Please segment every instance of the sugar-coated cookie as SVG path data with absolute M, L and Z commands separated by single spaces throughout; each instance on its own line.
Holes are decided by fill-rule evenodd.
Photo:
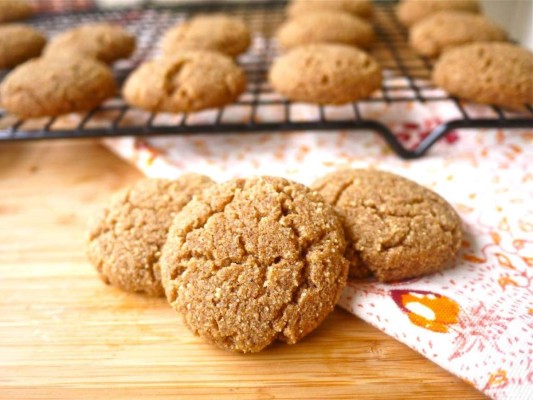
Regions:
M 287 7 L 287 13 L 290 18 L 298 17 L 304 14 L 317 12 L 334 11 L 346 12 L 362 18 L 368 19 L 372 16 L 373 10 L 372 2 L 369 0 L 292 0 Z
M 396 10 L 396 14 L 401 23 L 409 27 L 436 12 L 447 10 L 452 10 L 473 13 L 481 13 L 481 8 L 478 0 L 402 0 Z
M 10 22 L 22 20 L 31 17 L 33 14 L 33 10 L 31 6 L 28 1 L 22 0 L 0 0 L 0 23 Z
M 46 39 L 44 35 L 32 27 L 20 24 L 6 24 L 0 26 L 0 69 L 11 68 L 31 58 L 38 57 L 46 43 Z

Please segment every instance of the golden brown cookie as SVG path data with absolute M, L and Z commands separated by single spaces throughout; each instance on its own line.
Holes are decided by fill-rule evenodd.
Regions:
M 67 55 L 76 54 L 96 59 L 106 63 L 111 63 L 117 60 L 129 57 L 135 49 L 135 37 L 128 32 L 122 27 L 108 23 L 89 23 L 66 31 L 61 33 L 52 39 L 45 49 L 45 56 L 50 57 L 54 57 L 58 55 Z
M 273 64 L 269 73 L 269 81 L 275 90 L 291 100 L 322 104 L 341 104 L 357 100 L 368 96 L 380 87 L 382 78 L 380 66 L 373 58 L 364 52 L 350 46 L 335 44 L 314 44 L 295 48 L 277 59 Z
M 374 33 L 371 25 L 360 18 L 341 12 L 325 11 L 318 13 L 307 13 L 289 20 L 284 23 L 279 29 L 276 36 L 281 48 L 288 49 L 308 44 L 317 43 L 339 43 L 364 48 L 369 47 L 374 40 Z
M 481 12 L 481 8 L 478 0 L 402 0 L 396 10 L 396 14 L 401 23 L 409 27 L 416 23 L 433 14 L 440 11 L 451 10 L 477 14 Z
M 209 108 L 221 107 L 236 100 L 246 87 L 246 81 L 244 73 L 230 58 L 220 53 L 203 51 L 184 51 L 172 57 L 146 62 L 131 74 L 124 85 L 123 92 L 124 99 L 131 105 L 151 111 L 180 112 L 191 112 Z
M 169 302 L 182 316 L 188 327 L 196 334 L 224 349 L 243 352 L 258 352 L 277 339 L 293 345 L 318 326 L 333 309 L 346 283 L 347 263 L 344 257 L 345 241 L 341 223 L 331 207 L 317 194 L 300 184 L 276 177 L 257 177 L 249 179 L 237 179 L 212 187 L 190 202 L 176 217 L 163 250 L 161 261 L 162 280 Z
M 194 196 L 214 183 L 206 176 L 194 174 L 186 174 L 176 180 L 156 179 L 143 179 L 114 196 L 109 204 L 91 224 L 89 232 L 87 250 L 90 261 L 94 265 L 103 281 L 129 292 L 138 292 L 153 296 L 163 296 L 164 292 L 160 277 L 159 264 L 160 252 L 174 217 Z
M 223 53 L 229 56 L 234 57 L 246 51 L 250 45 L 251 39 L 249 30 L 245 23 L 239 18 L 222 14 L 213 14 L 209 15 L 200 15 L 188 21 L 183 22 L 167 31 L 164 35 L 161 42 L 162 51 L 165 56 L 173 56 L 178 52 L 185 50 L 198 50 L 215 51 Z
M 46 42 L 46 38 L 38 31 L 31 27 L 20 24 L 6 24 L 0 26 L 0 69 L 11 68 L 31 58 L 39 56 Z
M 311 187 L 324 196 L 327 202 L 335 206 L 344 223 L 348 246 L 346 256 L 350 262 L 350 277 L 363 277 L 371 273 L 379 280 L 386 282 L 415 277 L 441 270 L 450 265 L 460 245 L 462 235 L 460 219 L 452 207 L 442 198 L 435 193 L 407 179 L 390 173 L 373 170 L 348 170 L 335 171 L 317 180 Z
M 17 21 L 29 18 L 33 15 L 33 10 L 31 6 L 27 1 L 23 0 L 0 0 L 0 23 L 10 22 Z
M 47 58 L 37 58 L 26 62 L 15 69 L 4 78 L 0 87 L 0 95 L 1 105 L 11 113 L 23 118 L 50 116 L 56 116 L 67 113 L 90 110 L 115 94 L 116 86 L 110 69 L 105 65 L 95 60 L 82 58 L 62 58 L 58 60 Z
M 443 11 L 431 15 L 412 26 L 409 35 L 409 40 L 410 44 L 419 54 L 431 57 L 436 57 L 446 50 L 468 43 L 479 42 L 507 41 L 507 35 L 505 31 L 497 25 L 487 19 L 483 16 L 470 13 L 451 11 Z
M 520 110 L 525 109 L 525 104 L 533 104 L 533 53 L 510 43 L 492 43 L 477 43 L 465 45 L 452 49 L 444 53 L 435 65 L 433 72 L 433 81 L 452 95 L 477 102 L 497 105 L 507 108 Z
M 294 0 L 287 6 L 287 14 L 291 17 L 298 17 L 304 14 L 309 13 L 332 11 L 337 11 L 349 13 L 359 17 L 367 19 L 371 17 L 373 12 L 372 2 L 369 0 Z

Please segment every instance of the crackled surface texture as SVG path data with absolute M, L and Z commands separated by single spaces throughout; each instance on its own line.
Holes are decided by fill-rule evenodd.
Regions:
M 120 59 L 129 57 L 134 50 L 136 41 L 134 36 L 129 33 L 122 27 L 108 23 L 89 23 L 61 33 L 52 39 L 52 40 L 45 49 L 45 55 L 50 57 L 61 56 L 76 54 L 96 59 L 106 63 L 110 63 Z
M 440 57 L 433 70 L 433 79 L 436 84 L 451 94 L 470 100 L 482 103 L 493 104 L 512 109 L 525 109 L 527 104 L 533 104 L 533 52 L 508 43 L 494 43 L 476 43 L 462 46 L 449 50 Z
M 398 6 L 396 14 L 401 23 L 407 26 L 411 26 L 429 16 L 440 11 L 451 10 L 476 14 L 481 12 L 481 8 L 478 0 L 402 0 Z
M 347 13 L 364 18 L 371 18 L 373 11 L 373 7 L 370 0 L 311 0 L 313 1 L 305 0 L 294 0 L 287 6 L 287 13 L 291 18 L 300 16 L 304 14 L 311 13 L 329 11 L 338 11 Z
M 205 51 L 185 51 L 168 58 L 146 62 L 131 74 L 124 86 L 123 93 L 125 100 L 131 105 L 151 111 L 182 112 L 191 112 L 214 107 L 220 107 L 236 100 L 246 87 L 245 73 L 228 57 L 218 53 Z
M 87 249 L 89 258 L 99 273 L 103 281 L 130 292 L 139 292 L 154 296 L 163 296 L 164 292 L 161 284 L 159 268 L 160 251 L 166 239 L 166 235 L 176 213 L 180 211 L 196 194 L 213 184 L 212 180 L 202 175 L 186 174 L 176 180 L 152 179 L 144 179 L 114 196 L 109 204 L 90 224 Z
M 45 36 L 38 31 L 29 26 L 21 24 L 6 24 L 0 26 L 0 69 L 11 68 L 33 57 L 39 56 L 46 42 Z
M 269 81 L 275 90 L 291 100 L 322 104 L 342 104 L 367 97 L 381 86 L 381 69 L 378 64 L 371 56 L 360 50 L 351 46 L 336 44 L 310 44 L 293 49 L 275 60 L 269 72 Z
M 437 271 L 449 266 L 460 245 L 462 235 L 460 219 L 451 206 L 442 198 L 435 193 L 405 178 L 389 173 L 373 170 L 351 170 L 347 169 L 331 173 L 317 180 L 312 187 L 324 196 L 327 202 L 335 206 L 343 221 L 348 245 L 346 255 L 350 262 L 350 276 L 355 278 L 373 275 L 381 281 L 395 281 L 418 276 Z
M 95 60 L 74 57 L 61 59 L 43 58 L 32 59 L 19 66 L 4 78 L 0 87 L 0 99 L 2 106 L 11 113 L 23 118 L 27 118 L 47 116 L 56 116 L 67 113 L 88 110 L 93 108 L 115 94 L 116 86 L 111 70 L 105 65 Z
M 278 30 L 276 37 L 282 48 L 288 49 L 311 43 L 340 43 L 364 48 L 369 46 L 374 40 L 374 33 L 371 25 L 363 20 L 354 16 L 343 12 L 327 11 L 310 13 L 286 21 Z
M 332 209 L 319 194 L 299 184 L 281 178 L 259 177 L 245 180 L 237 179 L 211 188 L 187 205 L 177 217 L 170 231 L 161 259 L 162 277 L 169 303 L 183 316 L 185 322 L 193 332 L 224 349 L 243 352 L 258 352 L 276 339 L 293 344 L 317 327 L 334 307 L 346 282 L 348 265 L 344 257 L 345 241 L 340 221 Z
M 251 36 L 248 28 L 242 19 L 222 14 L 213 14 L 209 15 L 200 15 L 188 21 L 183 22 L 167 31 L 163 37 L 161 43 L 162 50 L 165 56 L 174 56 L 176 52 L 187 50 L 202 50 L 217 51 L 225 54 L 234 57 L 246 51 L 251 43 Z
M 30 5 L 27 1 L 23 0 L 0 0 L 0 23 L 16 21 L 25 19 L 30 17 L 33 15 L 33 11 Z

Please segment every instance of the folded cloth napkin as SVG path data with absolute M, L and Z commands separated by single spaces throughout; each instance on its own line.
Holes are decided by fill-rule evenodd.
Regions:
M 412 179 L 438 192 L 454 206 L 463 220 L 465 237 L 454 267 L 441 273 L 393 284 L 382 284 L 370 280 L 349 282 L 339 305 L 467 381 L 489 396 L 498 399 L 533 399 L 533 298 L 532 294 L 533 264 L 533 130 L 504 131 L 491 129 L 453 132 L 435 146 L 427 156 L 420 160 L 404 161 L 393 155 L 383 140 L 373 132 L 298 132 L 244 135 L 239 134 L 107 139 L 106 146 L 133 163 L 149 177 L 175 177 L 187 171 L 203 173 L 219 180 L 259 174 L 278 175 L 308 184 L 318 177 L 339 167 L 373 167 L 391 171 Z M 366 116 L 386 122 L 393 127 L 402 141 L 409 145 L 417 144 L 442 119 L 457 117 L 439 102 L 423 106 L 412 101 L 390 105 L 367 105 Z M 296 104 L 291 112 L 294 118 L 312 119 L 317 107 Z M 331 115 L 341 117 L 350 110 L 337 107 L 326 111 Z M 284 111 L 274 108 L 258 116 L 266 120 Z M 200 121 L 211 117 L 208 112 L 192 116 Z M 161 124 L 176 117 L 161 115 Z M 488 112 L 482 106 L 478 113 Z

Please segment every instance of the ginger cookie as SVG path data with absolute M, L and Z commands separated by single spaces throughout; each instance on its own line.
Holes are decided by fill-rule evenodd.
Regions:
M 76 54 L 87 57 L 96 59 L 105 63 L 111 63 L 117 60 L 129 57 L 135 49 L 136 39 L 122 27 L 108 23 L 89 23 L 66 31 L 61 33 L 52 39 L 45 49 L 45 56 L 52 57 L 59 55 L 67 55 Z
M 350 276 L 356 278 L 373 274 L 378 280 L 386 282 L 416 277 L 441 270 L 449 266 L 460 246 L 462 234 L 460 219 L 452 207 L 440 196 L 410 180 L 390 173 L 374 170 L 339 170 L 317 180 L 311 187 L 324 196 L 325 200 L 334 206 L 341 217 L 345 227 L 347 246 L 346 256 L 350 263 Z
M 18 24 L 6 24 L 0 26 L 0 69 L 11 68 L 28 60 L 31 58 L 38 57 L 46 43 L 46 38 L 40 32 L 29 26 Z
M 236 100 L 246 87 L 246 80 L 244 72 L 228 57 L 220 53 L 203 51 L 184 51 L 172 57 L 146 62 L 131 74 L 124 85 L 123 92 L 124 99 L 131 105 L 154 112 L 162 111 L 167 112 L 192 112 L 210 108 L 221 107 Z
M 212 14 L 210 15 L 200 15 L 188 21 L 183 22 L 167 31 L 162 38 L 161 45 L 164 56 L 173 56 L 178 52 L 186 50 L 197 50 L 216 51 L 227 55 L 231 57 L 235 57 L 247 50 L 251 42 L 251 36 L 248 28 L 244 22 L 239 18 L 222 14 Z
M 360 50 L 350 46 L 335 44 L 313 44 L 295 48 L 275 60 L 269 72 L 269 82 L 275 90 L 291 100 L 322 104 L 341 104 L 367 97 L 380 87 L 382 79 L 381 68 L 371 56 Z
M 433 14 L 412 26 L 409 35 L 409 40 L 410 44 L 419 54 L 430 57 L 436 57 L 446 50 L 455 47 L 465 44 L 476 42 L 498 42 L 507 41 L 507 35 L 504 30 L 481 15 L 454 11 L 444 11 Z
M 454 48 L 444 53 L 435 65 L 433 72 L 433 82 L 451 94 L 465 99 L 481 103 L 493 104 L 512 109 L 524 110 L 527 104 L 533 104 L 533 54 L 528 50 L 511 44 L 491 42 L 492 43 L 474 43 Z
M 402 24 L 409 27 L 429 16 L 437 12 L 442 11 L 451 10 L 476 14 L 481 12 L 480 2 L 477 0 L 402 0 L 396 10 L 396 16 Z
M 22 118 L 29 118 L 49 116 L 57 116 L 63 114 L 89 110 L 97 106 L 116 93 L 116 85 L 110 69 L 105 65 L 95 60 L 75 57 L 58 59 L 48 58 L 38 58 L 30 60 L 16 68 L 5 77 L 0 86 L 0 97 L 3 108 Z
M 10 22 L 17 21 L 29 18 L 33 15 L 33 10 L 31 6 L 27 1 L 23 0 L 0 0 L 0 23 Z
M 164 296 L 164 291 L 161 283 L 159 267 L 160 251 L 166 239 L 166 235 L 175 215 L 197 194 L 214 183 L 206 176 L 194 174 L 186 174 L 176 180 L 156 179 L 143 179 L 114 196 L 109 204 L 91 224 L 88 237 L 88 256 L 103 281 L 126 291 L 143 293 L 152 296 Z
M 224 349 L 242 352 L 258 352 L 277 339 L 293 345 L 318 326 L 333 309 L 345 285 L 348 271 L 347 262 L 343 255 L 345 248 L 343 228 L 332 207 L 325 203 L 321 196 L 302 185 L 282 178 L 270 177 L 256 177 L 248 179 L 236 179 L 212 187 L 193 200 L 177 215 L 171 228 L 161 258 L 161 274 L 168 301 L 182 316 L 186 324 L 194 333 Z
M 368 47 L 374 40 L 374 33 L 371 25 L 363 20 L 347 13 L 330 11 L 326 11 L 318 13 L 307 13 L 289 20 L 284 23 L 279 29 L 276 36 L 281 48 L 288 49 L 308 44 L 317 43 L 339 43 L 364 48 Z
M 368 0 L 294 0 L 287 6 L 287 13 L 291 18 L 300 16 L 304 14 L 311 13 L 333 11 L 343 12 L 367 19 L 371 17 L 373 12 L 372 2 Z

